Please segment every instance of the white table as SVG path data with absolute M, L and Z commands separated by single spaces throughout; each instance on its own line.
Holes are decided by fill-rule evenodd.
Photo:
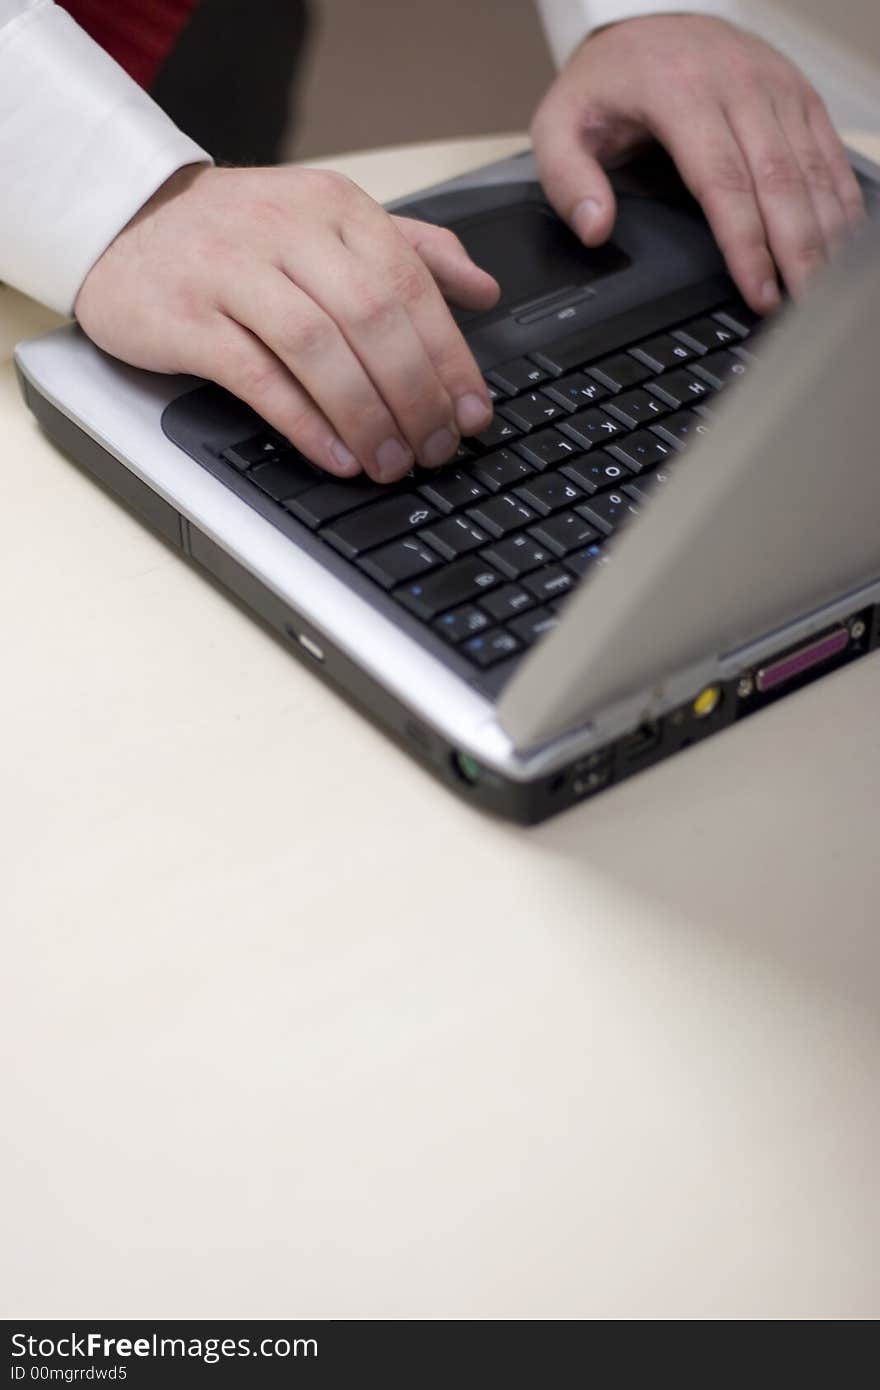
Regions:
M 876 656 L 535 831 L 500 825 L 459 803 L 290 657 L 266 631 L 114 503 L 42 437 L 18 398 L 7 353 L 16 337 L 44 330 L 52 317 L 7 290 L 0 291 L 0 532 L 2 851 L 4 1125 L 0 1313 L 7 1316 L 876 1317 L 880 1312 L 880 1086 L 878 835 L 880 660 Z M 518 137 L 349 158 L 339 165 L 384 198 L 520 146 Z

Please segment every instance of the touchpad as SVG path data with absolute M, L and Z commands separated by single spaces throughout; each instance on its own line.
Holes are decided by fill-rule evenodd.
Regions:
M 594 249 L 586 248 L 546 203 L 529 201 L 469 217 L 449 224 L 464 244 L 473 260 L 497 279 L 502 289 L 502 300 L 491 312 L 493 316 L 567 288 L 581 287 L 629 265 L 629 257 L 612 243 Z M 471 314 L 457 314 L 459 322 L 475 316 Z

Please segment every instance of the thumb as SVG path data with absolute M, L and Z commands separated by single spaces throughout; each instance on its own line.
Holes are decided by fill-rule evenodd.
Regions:
M 595 247 L 604 243 L 611 234 L 616 215 L 615 197 L 606 173 L 588 146 L 587 138 L 563 112 L 548 112 L 540 121 L 536 119 L 531 133 L 539 176 L 548 201 L 586 246 Z

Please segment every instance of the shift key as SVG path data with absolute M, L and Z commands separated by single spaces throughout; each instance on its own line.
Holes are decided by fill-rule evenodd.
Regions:
M 404 494 L 381 499 L 333 523 L 321 531 L 321 536 L 347 557 L 354 558 L 365 551 L 394 540 L 398 537 L 421 528 L 438 519 L 438 512 L 423 499 L 413 494 Z
M 498 573 L 478 557 L 468 557 L 447 566 L 438 573 L 404 585 L 395 590 L 394 597 L 413 613 L 425 620 L 430 620 L 445 610 L 476 599 L 485 592 L 501 583 Z

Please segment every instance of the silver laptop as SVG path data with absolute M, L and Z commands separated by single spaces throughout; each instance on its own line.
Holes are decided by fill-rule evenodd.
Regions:
M 798 306 L 761 325 L 739 300 L 701 215 L 661 159 L 615 174 L 620 212 L 611 245 L 585 251 L 546 205 L 528 153 L 403 200 L 394 209 L 451 226 L 503 286 L 495 310 L 459 319 L 496 400 L 495 421 L 440 473 L 414 472 L 394 487 L 322 475 L 237 400 L 211 384 L 132 370 L 97 350 L 74 325 L 19 346 L 15 359 L 26 401 L 50 437 L 168 541 L 242 600 L 308 665 L 351 699 L 449 787 L 495 813 L 530 824 L 585 800 L 880 646 L 880 474 L 873 403 L 880 381 L 880 169 L 852 156 L 871 211 L 870 225 Z

